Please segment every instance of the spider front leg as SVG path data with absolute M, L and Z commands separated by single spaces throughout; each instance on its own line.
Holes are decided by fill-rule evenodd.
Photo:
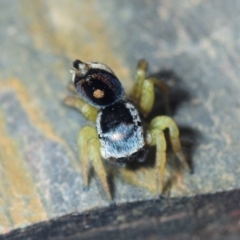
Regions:
M 179 131 L 177 126 L 175 122 L 170 117 L 166 116 L 158 116 L 153 119 L 150 123 L 149 132 L 150 136 L 151 136 L 149 145 L 151 146 L 155 146 L 156 144 L 156 164 L 155 162 L 156 174 L 157 184 L 158 194 L 161 194 L 163 189 L 163 185 L 164 173 L 166 161 L 166 142 L 165 137 L 163 131 L 169 128 L 169 132 L 171 144 L 174 152 L 177 156 L 181 163 L 184 167 L 185 169 L 189 170 L 189 167 L 184 154 L 181 148 L 181 145 L 179 137 Z
M 95 128 L 89 126 L 85 126 L 80 130 L 77 141 L 79 149 L 79 157 L 81 162 L 83 178 L 83 184 L 85 188 L 88 186 L 89 167 L 89 163 L 91 163 L 96 173 L 99 178 L 109 200 L 112 200 L 109 187 L 107 180 L 107 175 L 104 166 L 102 162 L 100 151 L 100 144 L 97 132 Z M 63 102 L 68 106 L 73 107 L 77 109 L 89 120 L 95 122 L 98 114 L 97 109 L 78 97 L 71 96 L 66 98 Z
M 155 96 L 154 87 L 156 87 L 162 92 L 166 109 L 168 113 L 169 112 L 168 103 L 169 93 L 169 89 L 167 85 L 163 82 L 158 79 L 154 78 L 146 78 L 147 64 L 148 63 L 144 60 L 140 60 L 138 64 L 135 76 L 135 83 L 132 90 L 130 94 L 130 97 L 134 103 L 138 106 L 139 106 L 140 110 L 144 117 L 147 117 L 151 110 L 152 110 L 155 99 Z
M 78 97 L 72 96 L 68 96 L 70 97 L 65 98 L 64 103 L 65 105 L 76 108 L 78 110 L 89 120 L 93 122 L 95 122 L 97 117 L 98 112 L 96 108 L 90 105 L 83 100 Z

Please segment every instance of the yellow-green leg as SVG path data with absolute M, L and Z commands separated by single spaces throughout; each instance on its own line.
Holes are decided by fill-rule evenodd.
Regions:
M 150 145 L 152 146 L 156 145 L 156 160 L 155 164 L 157 185 L 157 191 L 158 195 L 162 193 L 163 191 L 164 174 L 166 162 L 166 143 L 164 134 L 162 130 L 158 129 L 151 129 L 149 132 L 151 136 L 152 140 Z
M 132 90 L 130 94 L 130 97 L 134 103 L 138 106 L 139 106 L 141 113 L 146 117 L 150 112 L 152 110 L 155 99 L 155 96 L 154 87 L 156 87 L 162 92 L 164 99 L 164 101 L 168 112 L 168 102 L 169 90 L 167 85 L 158 79 L 154 78 L 146 78 L 147 64 L 148 63 L 144 60 L 140 60 L 138 64 L 135 76 L 135 83 Z
M 153 107 L 153 105 L 155 101 L 155 96 L 154 87 L 156 86 L 163 94 L 165 106 L 167 110 L 167 112 L 169 112 L 168 103 L 168 88 L 166 84 L 162 82 L 158 79 L 152 78 L 147 78 L 149 79 L 145 79 L 142 86 L 142 90 L 139 104 L 141 111 L 144 117 L 147 117 L 148 115 L 151 111 Z
M 188 170 L 189 168 L 186 158 L 181 148 L 181 145 L 179 137 L 179 131 L 177 126 L 173 119 L 167 116 L 159 116 L 155 118 L 150 122 L 150 126 L 149 133 L 151 137 L 150 146 L 152 146 L 156 145 L 156 163 L 155 167 L 157 172 L 157 183 L 158 193 L 161 194 L 163 189 L 164 172 L 165 168 L 166 160 L 166 142 L 165 137 L 163 131 L 167 129 L 169 129 L 169 131 L 170 139 L 173 150 L 184 167 L 184 168 Z
M 145 79 L 146 79 L 147 63 L 145 60 L 140 60 L 138 63 L 135 75 L 135 83 L 132 90 L 130 94 L 130 97 L 135 104 L 139 104 L 140 96 L 141 98 L 142 86 Z
M 110 192 L 109 186 L 107 180 L 107 175 L 101 158 L 100 149 L 100 143 L 98 137 L 97 131 L 94 127 L 86 126 L 80 130 L 78 138 L 79 154 L 80 160 L 81 160 L 83 179 L 83 183 L 84 187 L 88 187 L 89 165 L 91 164 L 98 177 L 105 192 L 109 200 L 111 201 L 112 199 Z
M 84 187 L 88 187 L 89 170 L 90 164 L 91 164 L 100 180 L 102 186 L 109 200 L 112 200 L 107 180 L 107 175 L 104 166 L 102 162 L 100 151 L 100 144 L 97 132 L 95 128 L 89 126 L 85 126 L 80 130 L 77 141 L 79 149 L 79 157 L 81 162 L 83 179 L 83 183 Z M 95 122 L 97 117 L 98 111 L 97 109 L 78 97 L 74 96 L 68 96 L 63 102 L 68 106 L 73 107 L 77 109 L 89 120 Z M 74 85 L 69 84 L 69 88 L 72 92 L 76 93 L 75 89 L 71 87 Z
M 68 106 L 73 107 L 80 111 L 88 120 L 95 122 L 97 117 L 98 112 L 96 108 L 90 105 L 83 100 L 78 97 L 73 96 L 69 96 L 64 100 L 64 104 Z
M 90 105 L 82 99 L 77 96 L 77 94 L 78 94 L 75 87 L 72 82 L 69 82 L 68 84 L 68 88 L 71 92 L 75 94 L 76 96 L 68 96 L 68 97 L 64 99 L 64 104 L 68 106 L 73 107 L 80 111 L 88 120 L 95 122 L 97 117 L 98 111 L 96 108 Z
M 179 130 L 174 120 L 171 118 L 167 116 L 157 116 L 159 117 L 155 117 L 150 123 L 150 129 L 158 129 L 162 131 L 166 130 L 164 129 L 169 129 L 169 131 L 170 139 L 173 150 L 184 167 L 185 169 L 189 169 L 189 167 L 185 156 L 182 150 L 180 141 L 179 136 Z

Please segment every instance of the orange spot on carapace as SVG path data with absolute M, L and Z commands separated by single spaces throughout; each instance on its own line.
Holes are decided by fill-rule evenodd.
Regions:
M 100 99 L 98 98 L 103 98 L 105 94 L 103 90 L 98 89 L 94 91 L 93 94 L 94 97 Z

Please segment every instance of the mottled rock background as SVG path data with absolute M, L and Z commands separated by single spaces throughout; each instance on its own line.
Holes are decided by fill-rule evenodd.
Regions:
M 170 103 L 172 111 L 171 115 L 180 127 L 183 147 L 193 166 L 194 174 L 183 173 L 182 177 L 172 174 L 171 187 L 168 193 L 170 197 L 190 196 L 238 188 L 240 183 L 240 136 L 238 132 L 240 125 L 239 77 L 240 73 L 240 4 L 238 0 L 226 1 L 222 0 L 144 1 L 110 1 L 42 0 L 30 1 L 2 0 L 0 4 L 0 170 L 1 177 L 0 186 L 0 232 L 4 233 L 14 228 L 21 227 L 74 212 L 78 212 L 110 205 L 95 175 L 91 179 L 90 188 L 87 192 L 82 190 L 81 170 L 76 142 L 77 132 L 87 122 L 80 113 L 63 105 L 63 100 L 69 93 L 66 86 L 71 77 L 69 71 L 73 60 L 78 58 L 84 61 L 102 61 L 115 71 L 128 93 L 133 83 L 134 72 L 138 59 L 145 58 L 149 63 L 149 74 L 162 78 L 171 88 Z M 154 187 L 153 170 L 144 168 L 132 173 L 140 179 L 135 183 L 123 178 L 124 172 L 107 166 L 113 178 L 115 200 L 117 204 L 125 202 L 154 198 Z M 160 95 L 155 110 L 156 115 L 164 112 Z M 174 155 L 169 152 L 169 162 L 174 162 Z

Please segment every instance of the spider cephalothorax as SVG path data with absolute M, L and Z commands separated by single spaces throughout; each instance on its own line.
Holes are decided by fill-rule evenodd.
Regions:
M 84 187 L 88 185 L 88 164 L 90 160 L 96 172 L 109 199 L 111 199 L 111 195 L 107 181 L 107 175 L 102 162 L 102 158 L 106 159 L 118 166 L 125 166 L 128 162 L 133 161 L 142 162 L 146 160 L 147 146 L 156 146 L 156 161 L 155 165 L 156 171 L 156 182 L 159 195 L 162 193 L 163 185 L 163 178 L 166 160 L 166 143 L 163 131 L 168 128 L 172 147 L 174 151 L 186 169 L 188 166 L 181 148 L 178 128 L 175 122 L 169 116 L 159 116 L 154 118 L 149 124 L 145 130 L 140 114 L 145 117 L 149 114 L 152 109 L 155 97 L 154 92 L 154 86 L 156 86 L 161 90 L 167 89 L 166 85 L 157 79 L 151 78 L 146 78 L 146 72 L 147 64 L 143 59 L 139 62 L 136 75 L 136 82 L 131 93 L 129 98 L 127 98 L 120 82 L 111 69 L 102 63 L 93 62 L 85 63 L 78 60 L 73 61 L 72 80 L 75 87 L 74 91 L 80 94 L 81 98 L 77 97 L 69 97 L 64 101 L 67 105 L 75 107 L 80 110 L 85 117 L 95 123 L 97 127 L 86 126 L 81 129 L 79 134 L 78 141 L 80 158 L 82 165 Z

